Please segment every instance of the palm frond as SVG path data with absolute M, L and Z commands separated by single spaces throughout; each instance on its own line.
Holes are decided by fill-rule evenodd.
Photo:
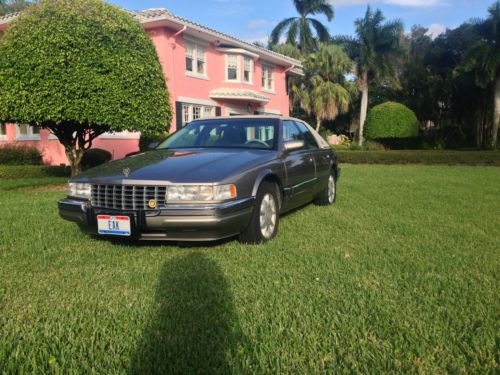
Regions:
M 330 40 L 330 34 L 328 30 L 322 23 L 317 20 L 313 18 L 307 18 L 307 21 L 312 25 L 315 30 L 318 37 L 319 41 L 324 42 L 326 42 Z
M 270 43 L 273 44 L 278 44 L 280 40 L 281 37 L 287 28 L 289 28 L 292 23 L 298 19 L 296 17 L 293 17 L 285 19 L 276 25 L 276 26 L 271 33 L 270 39 Z

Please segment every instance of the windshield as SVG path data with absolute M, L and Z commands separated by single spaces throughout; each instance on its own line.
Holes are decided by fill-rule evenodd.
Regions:
M 192 122 L 174 134 L 157 147 L 160 149 L 191 148 L 234 148 L 257 149 L 276 149 L 277 132 L 279 120 L 266 118 L 252 119 L 240 119 L 218 119 Z

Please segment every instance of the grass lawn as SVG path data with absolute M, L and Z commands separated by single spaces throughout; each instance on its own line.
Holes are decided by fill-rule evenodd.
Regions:
M 432 373 L 498 373 L 500 366 L 500 167 L 458 167 L 345 165 L 339 186 L 337 205 L 325 208 L 311 205 L 284 218 L 277 238 L 270 244 L 249 247 L 234 241 L 194 247 L 160 244 L 132 246 L 90 238 L 80 233 L 77 227 L 58 218 L 55 202 L 64 195 L 54 187 L 30 189 L 25 186 L 62 182 L 58 179 L 0 181 L 0 372 L 193 373 L 387 373 L 391 372 Z

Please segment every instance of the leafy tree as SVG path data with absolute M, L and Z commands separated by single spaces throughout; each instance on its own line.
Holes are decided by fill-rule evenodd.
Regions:
M 374 107 L 369 111 L 366 123 L 366 135 L 368 139 L 408 138 L 418 136 L 419 124 L 415 113 L 410 109 L 402 104 L 394 102 L 387 102 Z
M 334 18 L 334 11 L 332 5 L 326 0 L 293 0 L 294 4 L 299 16 L 288 18 L 280 22 L 273 30 L 271 34 L 271 45 L 278 44 L 282 35 L 286 33 L 286 43 L 297 46 L 305 54 L 312 51 L 316 43 L 316 39 L 322 42 L 326 42 L 330 40 L 330 35 L 327 28 L 321 22 L 314 18 L 310 17 L 311 15 L 322 14 L 326 16 L 329 22 Z M 317 34 L 315 39 L 312 28 Z
M 356 38 L 343 37 L 342 41 L 350 55 L 356 63 L 357 70 L 358 84 L 362 93 L 361 101 L 359 139 L 359 144 L 362 145 L 363 139 L 363 130 L 368 108 L 368 102 L 369 86 L 370 82 L 374 80 L 378 82 L 393 83 L 397 81 L 396 69 L 397 65 L 397 60 L 402 56 L 403 52 L 400 43 L 403 31 L 403 25 L 399 20 L 395 20 L 386 22 L 382 12 L 378 9 L 373 12 L 369 5 L 364 17 L 355 21 L 356 33 Z
M 328 120 L 334 120 L 338 114 L 347 112 L 350 104 L 352 87 L 346 80 L 346 75 L 352 71 L 353 67 L 353 63 L 340 46 L 332 45 L 320 44 L 318 51 L 308 56 L 304 63 L 305 76 L 302 85 L 294 87 L 294 95 L 296 99 L 307 114 L 315 116 L 317 125 L 315 130 L 319 131 L 323 121 Z
M 39 5 L 31 6 L 12 23 L 0 43 L 0 122 L 18 122 L 49 129 L 63 145 L 74 175 L 79 172 L 82 156 L 92 145 L 94 139 L 105 132 L 130 130 L 135 131 L 158 132 L 167 128 L 172 118 L 169 97 L 161 67 L 154 46 L 140 24 L 127 12 L 100 0 L 42 0 Z
M 498 128 L 500 120 L 500 1 L 496 1 L 488 10 L 489 16 L 486 20 L 477 22 L 476 27 L 478 33 L 481 39 L 468 51 L 465 57 L 464 65 L 465 71 L 474 71 L 476 84 L 482 88 L 488 88 L 493 84 L 493 94 L 494 112 L 490 144 L 491 148 L 496 148 L 498 137 Z

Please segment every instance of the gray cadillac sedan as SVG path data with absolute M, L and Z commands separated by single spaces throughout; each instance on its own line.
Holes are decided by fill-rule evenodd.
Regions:
M 219 118 L 195 120 L 172 135 L 164 142 L 151 151 L 138 154 L 91 169 L 69 181 L 68 197 L 58 202 L 60 217 L 77 223 L 85 231 L 96 235 L 147 240 L 204 241 L 221 239 L 238 235 L 241 242 L 260 243 L 271 239 L 277 234 L 280 214 L 314 201 L 320 205 L 329 205 L 335 202 L 339 170 L 336 157 L 328 143 L 306 123 L 295 118 L 256 116 Z

